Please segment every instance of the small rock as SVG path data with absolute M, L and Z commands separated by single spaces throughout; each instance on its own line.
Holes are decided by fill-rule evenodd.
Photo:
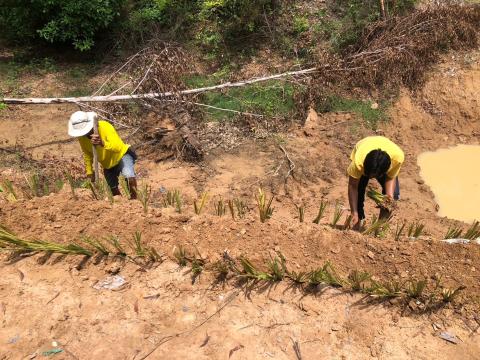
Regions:
M 417 184 L 422 185 L 425 183 L 423 179 L 419 178 L 416 179 Z
M 334 324 L 331 328 L 332 331 L 340 331 L 341 329 L 341 328 L 338 324 Z
M 374 253 L 372 251 L 368 251 L 367 256 L 371 259 L 373 260 L 375 257 Z
M 60 224 L 56 224 L 52 227 L 57 228 L 62 228 L 62 225 Z
M 242 235 L 246 234 L 246 229 L 242 228 L 240 231 L 241 236 Z
M 121 267 L 120 266 L 116 264 L 113 264 L 107 268 L 106 271 L 106 272 L 111 274 L 114 275 L 119 273 L 121 269 Z

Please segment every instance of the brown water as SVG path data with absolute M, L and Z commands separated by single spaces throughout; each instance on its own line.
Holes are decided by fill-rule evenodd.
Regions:
M 420 174 L 424 181 L 431 189 L 440 208 L 439 215 L 467 222 L 472 222 L 475 220 L 480 220 L 480 146 L 474 145 L 459 145 L 452 148 L 438 150 L 434 152 L 428 152 L 421 154 L 418 158 L 418 163 L 421 169 Z

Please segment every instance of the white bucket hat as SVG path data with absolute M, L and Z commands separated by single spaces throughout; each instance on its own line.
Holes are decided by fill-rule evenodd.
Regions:
M 68 125 L 68 134 L 73 137 L 80 137 L 85 135 L 89 133 L 93 128 L 94 122 L 94 118 L 98 115 L 94 112 L 89 112 L 77 111 L 71 115 Z

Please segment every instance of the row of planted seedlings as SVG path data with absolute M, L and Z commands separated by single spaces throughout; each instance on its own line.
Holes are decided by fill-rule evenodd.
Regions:
M 86 188 L 90 190 L 93 198 L 97 200 L 108 199 L 110 203 L 114 203 L 114 197 L 105 179 L 101 179 L 98 183 L 93 183 L 89 180 L 81 181 L 77 179 L 69 172 L 65 172 L 63 176 L 50 181 L 48 177 L 37 172 L 25 177 L 25 181 L 19 187 L 24 198 L 29 199 L 45 196 L 60 191 L 64 186 L 65 180 L 69 184 L 72 197 L 77 200 L 76 188 Z M 405 235 L 410 239 L 416 239 L 425 234 L 425 225 L 419 221 L 414 221 L 409 224 L 405 221 L 396 223 L 393 227 L 391 217 L 380 218 L 372 215 L 371 221 L 365 223 L 360 231 L 362 234 L 382 238 L 391 233 L 397 241 Z M 214 203 L 214 215 L 223 216 L 229 213 L 233 220 L 244 218 L 249 209 L 245 201 L 237 198 L 225 201 L 221 196 Z M 443 239 L 460 239 L 471 241 L 480 237 L 480 223 L 476 221 L 464 232 L 459 226 L 450 226 Z M 264 190 L 260 188 L 255 196 L 260 221 L 265 222 L 272 217 L 275 209 L 272 205 L 274 197 L 268 198 Z M 182 195 L 178 189 L 166 191 L 162 196 L 161 206 L 166 207 L 173 207 L 181 214 L 184 205 Z M 334 206 L 332 218 L 329 224 L 332 228 L 351 229 L 351 216 L 346 216 L 343 225 L 341 221 L 345 213 L 343 204 L 337 201 Z M 367 194 L 380 208 L 385 208 L 389 212 L 394 211 L 394 204 L 389 198 L 370 187 Z M 138 190 L 138 198 L 142 205 L 144 212 L 147 213 L 151 203 L 152 187 L 145 183 Z M 4 193 L 7 199 L 14 201 L 19 199 L 18 193 L 11 181 L 3 178 L 0 182 L 0 193 Z M 193 203 L 195 214 L 201 215 L 209 200 L 209 194 L 205 192 Z M 326 200 L 321 200 L 318 212 L 312 223 L 319 224 L 324 217 L 329 204 Z M 127 180 L 121 176 L 119 182 L 122 193 L 129 199 L 131 195 Z M 306 205 L 295 205 L 299 222 L 305 223 Z
M 6 178 L 0 180 L 0 193 L 3 193 L 5 198 L 9 201 L 15 201 L 21 198 L 28 199 L 50 195 L 52 193 L 56 193 L 62 190 L 64 186 L 65 179 L 60 177 L 55 178 L 54 180 L 50 180 L 49 177 L 39 172 L 35 172 L 28 175 L 24 175 L 24 180 L 17 186 L 14 185 L 12 181 Z
M 225 251 L 221 260 L 209 264 L 206 259 L 201 257 L 196 249 L 193 253 L 187 251 L 184 246 L 176 246 L 173 254 L 176 261 L 181 267 L 191 266 L 192 283 L 205 271 L 213 272 L 216 283 L 237 280 L 251 286 L 260 285 L 276 284 L 282 281 L 286 281 L 306 292 L 313 292 L 327 286 L 337 288 L 344 291 L 361 293 L 378 300 L 395 299 L 409 301 L 413 299 L 425 309 L 452 302 L 465 289 L 464 285 L 453 288 L 449 288 L 443 285 L 440 277 L 433 277 L 431 281 L 424 279 L 419 280 L 412 278 L 405 280 L 380 281 L 367 271 L 352 270 L 346 277 L 338 273 L 332 263 L 328 261 L 318 268 L 302 271 L 292 271 L 288 269 L 285 257 L 279 251 L 263 265 L 264 270 L 256 266 L 246 256 L 241 256 L 235 260 Z
M 225 216 L 228 212 L 233 220 L 244 218 L 249 209 L 245 201 L 237 198 L 226 200 L 219 196 L 213 203 L 214 214 L 218 216 Z M 392 217 L 380 218 L 373 216 L 370 222 L 365 223 L 363 227 L 360 231 L 365 235 L 371 235 L 377 237 L 384 237 L 389 233 L 392 228 Z M 255 196 L 256 204 L 260 221 L 263 223 L 272 218 L 275 209 L 272 205 L 274 197 L 268 197 L 261 187 Z M 416 239 L 425 233 L 425 225 L 420 222 L 416 221 L 409 224 L 406 222 L 397 223 L 394 233 L 395 239 L 398 240 L 405 235 L 412 239 Z M 328 224 L 333 228 L 347 230 L 351 228 L 351 217 L 349 214 L 342 223 L 345 213 L 344 205 L 339 201 L 335 202 L 332 217 Z M 177 212 L 181 213 L 183 208 L 183 203 L 182 196 L 179 190 L 166 191 L 163 197 L 162 206 L 167 207 L 174 207 Z M 200 215 L 204 210 L 209 201 L 209 194 L 205 191 L 198 199 L 193 202 L 195 214 Z M 319 224 L 326 217 L 326 213 L 330 204 L 325 200 L 321 200 L 315 218 L 312 219 L 312 223 Z M 306 215 L 306 206 L 304 205 L 296 205 L 297 215 L 299 222 L 304 223 Z M 385 197 L 380 194 L 382 200 L 379 200 L 378 193 L 371 189 L 368 195 L 380 205 Z
M 317 290 L 321 287 L 326 286 L 334 287 L 342 290 L 362 293 L 377 299 L 396 299 L 408 300 L 413 299 L 429 308 L 453 301 L 465 287 L 449 288 L 443 285 L 440 278 L 435 277 L 430 283 L 427 279 L 410 279 L 402 281 L 378 281 L 369 272 L 354 270 L 346 277 L 340 275 L 329 261 L 316 269 L 301 271 L 292 271 L 288 269 L 285 257 L 279 252 L 270 257 L 269 261 L 263 266 L 264 270 L 257 266 L 244 255 L 235 260 L 225 251 L 222 259 L 210 264 L 205 257 L 200 256 L 198 250 L 192 253 L 182 246 L 176 246 L 173 253 L 174 260 L 182 267 L 190 266 L 192 277 L 192 284 L 206 270 L 214 273 L 217 282 L 225 282 L 229 280 L 238 280 L 248 285 L 271 284 L 287 281 L 307 292 Z M 32 253 L 56 253 L 68 255 L 81 255 L 89 257 L 99 256 L 100 258 L 112 256 L 127 259 L 142 267 L 163 261 L 165 257 L 154 248 L 143 244 L 141 232 L 136 232 L 130 241 L 123 242 L 116 236 L 111 236 L 101 239 L 89 237 L 82 237 L 78 243 L 63 244 L 41 240 L 27 240 L 19 237 L 4 227 L 0 227 L 0 251 L 19 253 L 27 252 Z
M 37 253 L 41 252 L 62 254 L 67 255 L 81 255 L 89 257 L 118 257 L 130 260 L 142 266 L 162 261 L 163 257 L 154 247 L 144 245 L 141 232 L 136 232 L 131 240 L 123 241 L 117 236 L 113 235 L 100 239 L 87 236 L 81 237 L 78 242 L 73 242 L 65 244 L 42 240 L 27 240 L 18 236 L 8 229 L 0 225 L 0 252 L 27 253 Z M 138 260 L 143 260 L 142 264 Z

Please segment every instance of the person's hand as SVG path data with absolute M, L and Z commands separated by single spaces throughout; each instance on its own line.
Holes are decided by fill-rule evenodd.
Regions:
M 97 135 L 93 134 L 92 136 L 91 134 L 91 141 L 93 145 L 96 145 L 103 146 L 103 142 L 99 135 Z
M 352 218 L 351 222 L 352 226 L 352 229 L 356 231 L 360 230 L 361 222 L 361 220 L 359 218 L 358 213 L 352 213 Z

